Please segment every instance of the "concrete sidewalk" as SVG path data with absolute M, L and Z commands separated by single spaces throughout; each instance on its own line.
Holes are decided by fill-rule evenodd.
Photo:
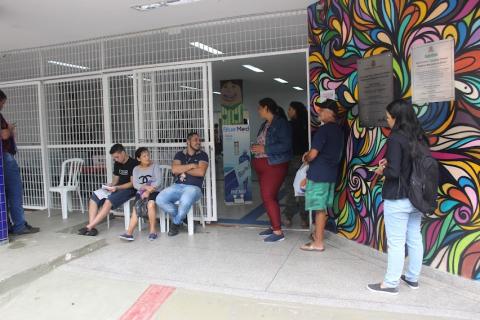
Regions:
M 30 307 L 22 312 L 26 319 L 59 319 L 67 314 L 70 319 L 85 317 L 85 311 L 100 310 L 95 319 L 116 319 L 127 310 L 150 284 L 175 287 L 176 291 L 158 311 L 157 315 L 163 319 L 187 319 L 197 314 L 197 319 L 292 319 L 301 318 L 332 319 L 426 319 L 430 317 L 452 319 L 478 319 L 480 315 L 480 284 L 425 267 L 420 280 L 420 289 L 414 291 L 402 284 L 399 296 L 385 296 L 367 291 L 366 284 L 381 281 L 386 267 L 386 255 L 377 251 L 328 233 L 326 251 L 322 253 L 300 251 L 299 246 L 308 239 L 308 232 L 286 231 L 286 241 L 266 245 L 257 234 L 260 229 L 250 228 L 207 226 L 205 233 L 199 228 L 193 237 L 183 232 L 172 239 L 163 234 L 155 241 L 147 241 L 147 231 L 143 230 L 132 243 L 123 242 L 116 237 L 123 232 L 123 219 L 112 220 L 110 231 L 101 226 L 99 236 L 94 238 L 69 235 L 74 241 L 99 241 L 95 251 L 89 251 L 33 282 L 19 284 L 0 298 L 0 315 L 14 315 L 26 302 Z M 37 236 L 58 242 L 53 235 L 57 232 L 44 230 Z M 47 301 L 54 301 L 62 307 L 51 308 Z M 238 305 L 253 306 L 244 310 L 243 317 Z M 103 240 L 107 245 L 101 248 Z M 282 318 L 285 313 L 291 316 Z

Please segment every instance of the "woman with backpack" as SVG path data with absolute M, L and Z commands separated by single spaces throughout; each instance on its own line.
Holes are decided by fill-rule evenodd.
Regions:
M 382 192 L 382 196 L 384 200 L 384 219 L 388 250 L 388 266 L 383 282 L 368 285 L 367 288 L 371 291 L 394 295 L 398 294 L 400 279 L 412 289 L 418 289 L 418 280 L 422 266 L 423 254 L 423 245 L 421 233 L 421 212 L 413 206 L 408 196 L 409 182 L 413 162 L 416 156 L 428 146 L 428 140 L 417 118 L 412 105 L 404 100 L 395 100 L 386 107 L 386 118 L 388 125 L 392 130 L 387 140 L 387 147 L 386 158 L 379 161 L 379 166 L 374 173 L 385 176 Z M 405 257 L 405 243 L 408 248 L 408 263 L 405 274 L 402 275 Z

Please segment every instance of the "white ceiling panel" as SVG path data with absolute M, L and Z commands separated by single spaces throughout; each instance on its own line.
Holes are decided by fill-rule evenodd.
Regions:
M 156 2 L 153 0 L 136 1 L 132 0 L 83 0 L 79 1 L 67 0 L 1 0 L 0 5 L 0 34 L 1 42 L 0 51 L 37 47 L 68 42 L 121 34 L 214 20 L 247 15 L 286 11 L 307 8 L 314 0 L 204 0 L 184 5 L 160 8 L 145 12 L 140 12 L 130 8 L 134 5 Z

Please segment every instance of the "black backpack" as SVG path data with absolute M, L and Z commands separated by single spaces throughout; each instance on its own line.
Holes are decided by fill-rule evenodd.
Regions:
M 432 157 L 428 147 L 420 145 L 417 150 L 419 150 L 412 162 L 412 169 L 408 184 L 407 183 L 408 197 L 413 206 L 417 209 L 424 215 L 433 214 L 437 207 L 437 192 L 439 184 L 439 168 L 437 160 Z

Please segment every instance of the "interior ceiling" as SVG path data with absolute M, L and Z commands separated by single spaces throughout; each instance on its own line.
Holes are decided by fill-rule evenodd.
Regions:
M 220 91 L 220 80 L 237 79 L 241 79 L 267 91 L 282 90 L 295 92 L 292 86 L 300 86 L 306 92 L 306 84 L 307 80 L 306 67 L 306 57 L 305 53 L 296 53 L 250 58 L 230 60 L 214 62 L 212 66 L 213 86 L 214 91 Z M 242 64 L 250 64 L 263 70 L 263 73 L 257 73 L 243 67 Z M 286 84 L 282 84 L 272 79 L 279 77 L 289 82 Z
M 0 38 L 2 39 L 0 51 L 43 46 L 100 37 L 195 23 L 247 15 L 286 11 L 307 8 L 314 0 L 206 0 L 178 6 L 164 7 L 149 11 L 141 12 L 130 8 L 134 5 L 159 2 L 155 0 L 82 0 L 78 1 L 68 0 L 2 0 L 0 4 Z

